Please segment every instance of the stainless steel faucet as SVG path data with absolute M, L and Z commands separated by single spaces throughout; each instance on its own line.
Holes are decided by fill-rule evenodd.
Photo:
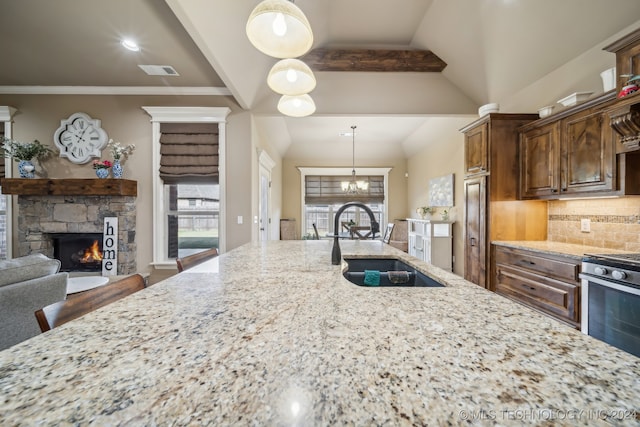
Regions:
M 341 250 L 339 244 L 339 219 L 344 210 L 353 206 L 359 207 L 365 210 L 369 216 L 371 225 L 372 240 L 376 238 L 376 233 L 380 232 L 380 227 L 371 209 L 363 203 L 357 202 L 348 202 L 340 207 L 336 213 L 334 227 L 334 241 L 332 251 L 332 265 L 339 265 L 341 260 Z

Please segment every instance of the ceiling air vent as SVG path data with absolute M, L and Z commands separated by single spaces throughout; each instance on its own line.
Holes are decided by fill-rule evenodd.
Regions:
M 149 75 L 158 76 L 180 76 L 177 72 L 172 66 L 166 65 L 138 65 L 143 71 Z

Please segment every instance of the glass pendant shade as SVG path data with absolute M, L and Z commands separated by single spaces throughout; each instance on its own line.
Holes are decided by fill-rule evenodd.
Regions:
M 281 97 L 277 107 L 282 114 L 293 117 L 304 117 L 313 114 L 316 108 L 314 101 L 307 93 L 302 95 L 294 96 L 284 95 Z
M 270 71 L 268 75 L 267 82 L 270 88 L 275 92 L 284 95 L 288 95 L 292 96 L 306 94 L 312 91 L 316 85 L 316 81 L 312 71 L 305 63 L 297 59 L 283 59 L 275 64 Z
M 313 35 L 311 27 L 304 13 L 290 1 L 284 0 L 264 0 L 255 7 L 249 17 L 246 27 L 247 36 L 254 47 L 267 55 L 277 58 L 295 58 L 303 55 L 308 52 L 313 43 Z

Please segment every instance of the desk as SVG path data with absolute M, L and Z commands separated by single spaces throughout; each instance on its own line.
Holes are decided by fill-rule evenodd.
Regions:
M 109 283 L 109 278 L 101 276 L 80 276 L 78 277 L 72 277 L 68 278 L 67 285 L 67 295 L 81 292 L 96 288 L 105 284 Z

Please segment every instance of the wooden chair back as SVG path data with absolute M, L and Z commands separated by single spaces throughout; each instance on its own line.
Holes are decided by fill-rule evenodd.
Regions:
M 319 240 L 320 239 L 319 234 L 316 223 L 314 223 L 312 224 L 314 231 L 314 238 L 315 240 Z
M 36 311 L 35 315 L 42 332 L 45 332 L 84 315 L 85 314 L 95 310 L 143 289 L 145 286 L 144 278 L 139 274 L 133 275 L 93 289 L 85 291 L 69 299 L 54 303 Z
M 217 248 L 212 248 L 207 250 L 199 252 L 195 254 L 176 259 L 177 268 L 179 273 L 187 269 L 218 256 L 219 253 Z

